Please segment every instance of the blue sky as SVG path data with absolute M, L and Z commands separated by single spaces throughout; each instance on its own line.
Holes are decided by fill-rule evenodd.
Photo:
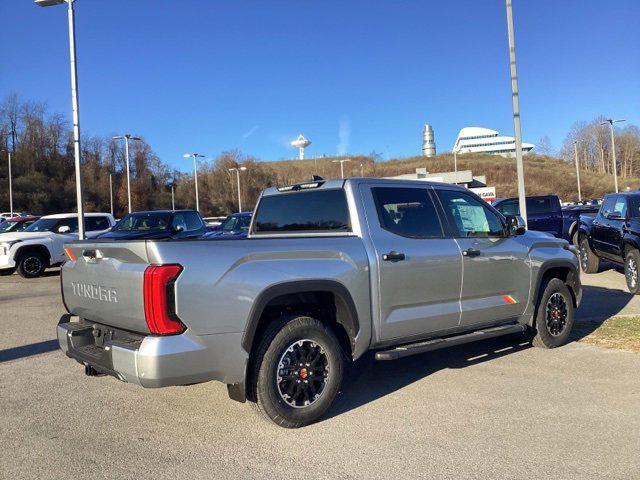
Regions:
M 180 157 L 188 150 L 212 156 L 235 147 L 266 161 L 294 157 L 295 151 L 287 144 L 301 132 L 313 142 L 307 155 L 380 152 L 386 158 L 420 153 L 422 123 L 433 124 L 438 151 L 449 151 L 460 127 L 475 125 L 513 134 L 504 0 L 397 1 L 332 1 L 76 0 L 76 12 L 82 132 L 102 136 L 125 131 L 144 136 L 163 160 L 188 171 L 190 165 Z M 546 134 L 558 148 L 572 122 L 602 113 L 640 124 L 640 0 L 562 0 L 514 0 L 524 140 L 535 143 Z M 0 97 L 14 91 L 27 99 L 46 101 L 51 110 L 70 115 L 68 44 L 65 6 L 42 9 L 28 0 L 2 0 Z

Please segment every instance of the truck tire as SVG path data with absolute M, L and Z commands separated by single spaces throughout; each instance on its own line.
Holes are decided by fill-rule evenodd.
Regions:
M 639 270 L 640 266 L 640 253 L 635 248 L 627 251 L 625 256 L 624 271 L 627 285 L 629 292 L 635 295 L 640 294 Z
M 568 341 L 574 321 L 574 306 L 572 296 L 568 288 L 563 281 L 557 278 L 552 278 L 546 284 L 540 296 L 534 321 L 534 325 L 530 332 L 531 341 L 534 346 L 542 348 L 555 348 L 564 345 Z
M 582 235 L 580 238 L 579 249 L 579 253 L 580 265 L 583 272 L 589 274 L 598 273 L 600 264 L 600 259 L 593 252 L 590 247 L 588 240 L 586 236 Z
M 271 421 L 284 428 L 297 428 L 311 424 L 323 416 L 333 403 L 341 385 L 343 366 L 342 351 L 338 340 L 329 327 L 318 320 L 307 316 L 292 316 L 283 318 L 269 325 L 262 336 L 250 369 L 248 387 L 248 398 L 254 401 L 259 412 Z
M 24 278 L 35 278 L 41 276 L 47 266 L 47 262 L 42 254 L 36 251 L 28 251 L 23 254 L 20 257 L 17 269 L 19 274 Z

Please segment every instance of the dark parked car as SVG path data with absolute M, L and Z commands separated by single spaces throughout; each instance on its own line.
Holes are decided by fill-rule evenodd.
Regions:
M 0 234 L 5 233 L 10 233 L 21 232 L 30 225 L 41 217 L 35 216 L 17 216 L 4 219 L 0 224 Z
M 596 217 L 584 215 L 580 216 L 580 224 L 578 238 L 581 268 L 586 273 L 598 273 L 601 259 L 623 266 L 628 289 L 632 294 L 640 294 L 638 272 L 640 261 L 640 191 L 629 192 L 606 195 Z
M 219 226 L 215 227 L 211 232 L 207 233 L 206 238 L 212 238 L 216 237 L 225 238 L 246 238 L 251 222 L 253 212 L 240 212 L 228 216 Z
M 545 195 L 541 196 L 526 196 L 528 229 L 549 233 L 558 238 L 562 238 L 572 242 L 578 230 L 580 214 L 595 214 L 598 210 L 598 205 L 576 205 L 562 208 L 559 198 L 555 195 Z M 518 198 L 497 199 L 492 205 L 505 216 L 510 215 L 520 215 Z
M 530 196 L 526 197 L 527 216 L 527 223 L 530 230 L 545 232 L 549 233 L 558 238 L 563 238 L 563 216 L 559 198 L 555 195 L 545 195 L 543 196 Z M 520 213 L 518 198 L 497 199 L 492 205 L 505 216 L 518 216 Z
M 104 239 L 130 240 L 139 239 L 169 239 L 192 238 L 204 235 L 207 231 L 206 225 L 197 211 L 193 210 L 158 210 L 150 211 L 133 212 L 124 216 L 113 228 L 97 238 Z

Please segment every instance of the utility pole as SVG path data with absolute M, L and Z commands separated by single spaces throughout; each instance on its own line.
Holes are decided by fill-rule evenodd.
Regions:
M 578 191 L 578 201 L 580 202 L 582 201 L 581 192 L 580 176 L 578 150 L 578 146 L 577 148 L 578 143 L 579 142 L 575 141 L 574 142 L 575 163 L 576 169 L 577 185 Z
M 609 124 L 610 127 L 611 139 L 612 165 L 613 169 L 614 180 L 615 192 L 618 193 L 619 191 L 618 187 L 617 172 L 617 165 L 615 143 L 615 137 L 613 124 L 619 122 L 624 122 L 626 119 L 614 119 L 610 118 L 599 124 L 602 125 Z
M 519 207 L 521 217 L 524 219 L 526 226 L 528 224 L 526 207 L 526 199 L 524 175 L 521 132 L 519 102 L 519 95 L 517 75 L 514 30 L 513 21 L 512 0 L 506 0 L 508 36 L 510 65 L 510 70 L 512 94 L 513 114 L 516 159 L 517 169 Z

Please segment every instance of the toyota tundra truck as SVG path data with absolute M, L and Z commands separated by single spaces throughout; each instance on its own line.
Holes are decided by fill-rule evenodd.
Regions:
M 219 238 L 121 241 L 84 240 L 65 245 L 69 260 L 62 266 L 62 293 L 67 312 L 57 324 L 58 342 L 65 354 L 83 364 L 87 375 L 107 375 L 148 388 L 191 384 L 215 380 L 226 383 L 231 399 L 252 402 L 264 416 L 281 426 L 295 429 L 317 420 L 330 408 L 341 386 L 345 362 L 355 362 L 366 352 L 374 349 L 376 360 L 386 361 L 506 334 L 520 334 L 544 349 L 566 344 L 582 294 L 576 250 L 567 241 L 527 230 L 519 217 L 504 217 L 466 188 L 429 182 L 373 179 L 322 180 L 265 190 L 260 196 L 246 239 Z

